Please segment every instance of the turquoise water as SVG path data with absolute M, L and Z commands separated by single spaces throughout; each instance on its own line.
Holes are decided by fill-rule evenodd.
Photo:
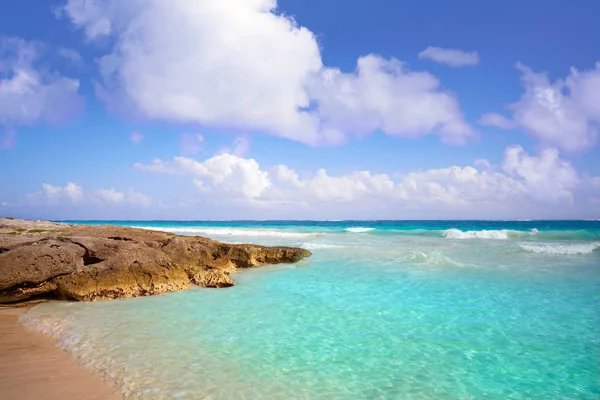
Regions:
M 313 250 L 313 256 L 294 265 L 272 266 L 245 271 L 234 276 L 237 286 L 227 289 L 201 289 L 146 298 L 83 304 L 58 303 L 36 306 L 23 317 L 23 322 L 57 338 L 61 345 L 81 361 L 115 383 L 126 397 L 151 399 L 600 399 L 600 221 L 419 221 L 193 222 L 85 221 L 160 229 L 183 234 L 196 234 L 234 243 L 246 242 L 302 246 Z

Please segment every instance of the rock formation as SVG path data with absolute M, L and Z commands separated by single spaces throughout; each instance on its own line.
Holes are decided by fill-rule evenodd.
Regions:
M 311 255 L 310 251 L 301 248 L 281 247 L 269 247 L 246 244 L 235 245 L 222 243 L 201 237 L 182 236 L 168 233 L 134 228 L 105 225 L 97 226 L 60 224 L 50 222 L 0 219 L 0 303 L 15 302 L 41 296 L 54 297 L 66 300 L 88 301 L 145 296 L 188 289 L 192 284 L 204 287 L 227 287 L 235 284 L 230 275 L 236 272 L 237 268 L 250 268 L 267 264 L 292 263 Z

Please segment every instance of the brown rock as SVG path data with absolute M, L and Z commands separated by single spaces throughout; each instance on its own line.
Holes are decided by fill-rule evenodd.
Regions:
M 145 296 L 168 292 L 186 290 L 192 284 L 205 287 L 227 287 L 235 284 L 230 275 L 236 272 L 237 268 L 251 268 L 266 264 L 291 263 L 312 255 L 308 250 L 297 248 L 226 244 L 200 237 L 180 236 L 168 233 L 108 225 L 96 226 L 59 224 L 55 223 L 0 219 L 0 303 L 20 301 L 34 296 L 53 295 L 61 299 L 87 301 Z

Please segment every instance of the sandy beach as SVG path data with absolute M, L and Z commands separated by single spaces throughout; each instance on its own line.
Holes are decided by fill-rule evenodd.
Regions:
M 5 400 L 116 400 L 121 398 L 99 377 L 94 375 L 54 344 L 52 340 L 44 335 L 33 331 L 25 327 L 18 322 L 18 316 L 27 311 L 27 307 L 12 308 L 8 307 L 0 307 L 0 397 Z

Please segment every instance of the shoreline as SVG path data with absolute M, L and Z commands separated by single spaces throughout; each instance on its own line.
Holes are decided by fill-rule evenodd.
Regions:
M 123 398 L 116 386 L 85 366 L 86 359 L 77 359 L 61 348 L 57 339 L 22 324 L 19 318 L 35 305 L 53 298 L 57 301 L 96 301 L 149 296 L 188 290 L 195 287 L 220 288 L 234 286 L 235 282 L 230 276 L 240 270 L 281 263 L 293 263 L 310 256 L 310 251 L 296 247 L 229 244 L 198 236 L 178 235 L 159 231 L 110 225 L 75 225 L 45 221 L 31 221 L 0 217 L 0 397 L 4 400 L 65 400 L 74 399 L 97 400 L 115 400 Z
M 122 399 L 114 387 L 104 381 L 101 377 L 82 365 L 74 358 L 58 346 L 53 339 L 46 335 L 28 328 L 20 323 L 19 317 L 40 302 L 32 304 L 16 306 L 6 306 L 0 307 L 0 372 L 0 391 L 3 400 L 35 400 L 39 399 L 52 400 L 117 400 Z

